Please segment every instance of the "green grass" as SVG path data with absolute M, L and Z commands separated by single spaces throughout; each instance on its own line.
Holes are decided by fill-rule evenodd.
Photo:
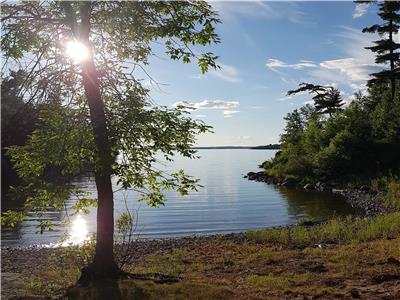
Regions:
M 387 192 L 384 198 L 383 199 L 386 206 L 400 210 L 400 180 L 396 180 L 392 179 L 387 184 L 386 189 L 387 187 Z
M 396 212 L 390 214 L 379 216 L 372 218 L 362 218 L 358 217 L 353 219 L 352 217 L 332 219 L 326 224 L 310 227 L 296 226 L 289 228 L 266 229 L 264 230 L 250 231 L 246 233 L 247 238 L 260 242 L 265 242 L 286 245 L 290 245 L 307 246 L 311 244 L 324 243 L 347 243 L 352 241 L 356 241 L 360 242 L 369 241 L 376 239 L 386 239 L 398 237 L 400 234 L 400 212 Z

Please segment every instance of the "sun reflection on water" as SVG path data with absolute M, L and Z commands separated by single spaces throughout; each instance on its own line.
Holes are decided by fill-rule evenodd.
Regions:
M 62 244 L 62 246 L 76 245 L 80 245 L 84 243 L 85 241 L 89 239 L 89 234 L 88 230 L 87 221 L 81 216 L 83 215 L 78 214 L 75 219 L 71 222 L 71 226 L 68 233 L 67 238 Z

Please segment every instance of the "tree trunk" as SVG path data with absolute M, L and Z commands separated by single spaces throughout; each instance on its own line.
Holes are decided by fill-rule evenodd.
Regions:
M 391 57 L 390 61 L 391 79 L 391 85 L 392 101 L 394 100 L 395 94 L 395 75 L 394 71 L 395 67 L 395 60 L 393 57 L 394 51 L 392 48 L 390 51 L 390 57 Z M 393 20 L 390 20 L 389 24 L 390 30 L 389 35 L 389 39 L 392 43 L 393 41 L 393 33 L 395 29 L 393 25 Z
M 80 5 L 81 22 L 78 30 L 78 25 L 71 14 L 71 28 L 76 38 L 88 48 L 90 54 L 88 58 L 81 62 L 82 78 L 84 89 L 90 112 L 90 118 L 97 150 L 97 156 L 95 176 L 98 198 L 96 247 L 93 261 L 89 266 L 82 270 L 82 274 L 79 282 L 83 283 L 99 277 L 115 277 L 122 273 L 115 263 L 113 251 L 114 219 L 112 182 L 111 181 L 113 158 L 111 152 L 108 135 L 104 103 L 101 96 L 100 84 L 92 53 L 91 43 L 89 39 L 90 31 L 90 16 L 91 2 L 85 2 Z M 67 14 L 74 10 L 68 1 L 65 5 Z

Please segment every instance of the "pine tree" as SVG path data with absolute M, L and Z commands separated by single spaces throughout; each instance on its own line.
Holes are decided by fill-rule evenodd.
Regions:
M 400 8 L 400 1 L 382 1 L 384 2 L 378 3 L 379 9 L 378 15 L 385 21 L 383 24 L 377 24 L 364 28 L 362 32 L 377 33 L 383 38 L 380 40 L 374 41 L 375 46 L 365 47 L 377 54 L 376 57 L 375 62 L 379 64 L 389 64 L 390 66 L 389 70 L 383 70 L 379 72 L 371 74 L 374 78 L 369 80 L 369 84 L 386 82 L 390 80 L 392 95 L 392 99 L 395 97 L 396 81 L 400 79 L 400 54 L 398 51 L 400 48 L 400 44 L 395 41 L 394 36 L 397 34 L 400 27 L 400 16 L 399 12 Z
M 314 95 L 312 98 L 317 112 L 324 114 L 328 113 L 330 116 L 342 106 L 345 104 L 342 102 L 342 98 L 339 90 L 333 87 L 329 86 L 316 85 L 308 83 L 301 83 L 299 88 L 295 90 L 288 91 L 287 95 L 297 94 L 301 92 L 307 92 Z

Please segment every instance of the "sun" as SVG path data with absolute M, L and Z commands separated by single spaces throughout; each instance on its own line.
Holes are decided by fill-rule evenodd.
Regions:
M 75 41 L 69 41 L 66 45 L 66 53 L 70 58 L 76 62 L 81 62 L 85 60 L 89 57 L 89 51 L 87 47 L 82 43 L 78 41 L 74 40 Z

